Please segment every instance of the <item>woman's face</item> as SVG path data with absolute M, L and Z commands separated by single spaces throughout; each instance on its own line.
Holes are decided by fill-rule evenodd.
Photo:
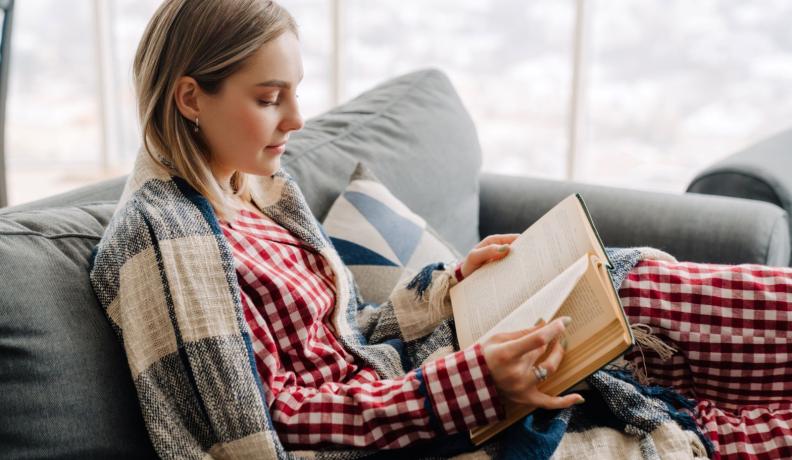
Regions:
M 246 60 L 241 69 L 226 79 L 221 86 L 220 92 L 214 95 L 200 92 L 199 101 L 199 119 L 200 129 L 210 149 L 212 170 L 222 184 L 227 185 L 231 175 L 235 171 L 264 176 L 272 175 L 279 169 L 281 157 L 290 133 L 303 127 L 303 121 L 298 108 L 296 89 L 304 74 L 298 38 L 292 32 L 286 32 L 266 44 Z

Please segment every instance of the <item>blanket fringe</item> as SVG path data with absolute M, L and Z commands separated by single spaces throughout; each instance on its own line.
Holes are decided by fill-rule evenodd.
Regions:
M 433 321 L 448 315 L 448 309 L 446 300 L 448 293 L 452 274 L 448 270 L 447 265 L 442 262 L 438 262 L 426 266 L 413 277 L 406 286 L 407 289 L 411 289 L 416 291 L 416 298 L 427 302 Z
M 428 300 L 430 311 L 439 312 L 445 311 L 445 300 L 448 293 L 450 281 L 450 276 L 445 272 L 441 272 L 437 278 L 433 281 L 429 293 Z
M 424 298 L 426 290 L 429 288 L 433 281 L 433 272 L 437 270 L 443 270 L 445 267 L 442 262 L 437 262 L 439 263 L 430 264 L 422 268 L 409 282 L 406 286 L 407 289 L 416 290 L 416 298 Z
M 630 325 L 637 344 L 643 349 L 649 349 L 657 353 L 661 360 L 665 361 L 675 354 L 678 350 L 667 344 L 654 334 L 654 332 L 651 326 L 641 323 Z
M 643 365 L 643 368 L 639 367 L 633 362 L 625 362 L 624 366 L 631 374 L 635 376 L 636 380 L 643 385 L 649 385 L 653 384 L 653 380 L 648 376 L 648 372 L 646 366 L 645 361 L 642 361 Z
M 657 353 L 662 361 L 669 359 L 677 350 L 664 342 L 654 334 L 651 326 L 641 323 L 631 324 L 631 329 L 640 353 L 642 357 L 641 362 L 643 367 L 639 367 L 633 362 L 626 362 L 625 367 L 634 375 L 638 382 L 644 385 L 650 385 L 653 383 L 648 374 L 644 349 L 649 349 Z

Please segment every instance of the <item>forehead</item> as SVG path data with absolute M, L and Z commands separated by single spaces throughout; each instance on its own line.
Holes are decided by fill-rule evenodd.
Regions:
M 303 73 L 302 59 L 299 41 L 293 33 L 285 32 L 278 37 L 265 44 L 250 56 L 237 74 L 245 82 L 253 85 L 270 80 L 281 80 L 294 86 L 302 79 Z

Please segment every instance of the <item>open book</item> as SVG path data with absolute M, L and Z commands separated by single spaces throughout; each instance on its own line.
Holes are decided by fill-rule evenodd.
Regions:
M 633 343 L 633 336 L 610 276 L 611 264 L 581 196 L 576 194 L 567 197 L 526 230 L 513 242 L 506 257 L 483 266 L 451 288 L 450 295 L 459 344 L 462 349 L 495 333 L 520 330 L 560 316 L 570 316 L 572 320 L 565 333 L 567 347 L 560 368 L 539 385 L 540 390 L 554 396 L 567 390 L 625 352 Z M 471 430 L 471 440 L 478 445 L 536 409 L 528 406 L 513 405 L 506 407 L 506 418 L 499 422 Z

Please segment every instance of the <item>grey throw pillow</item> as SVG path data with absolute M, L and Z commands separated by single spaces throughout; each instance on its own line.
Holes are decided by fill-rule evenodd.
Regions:
M 297 181 L 315 215 L 322 222 L 337 197 L 347 186 L 348 178 L 358 162 L 364 162 L 391 191 L 408 207 L 423 218 L 458 251 L 465 253 L 479 242 L 479 178 L 481 163 L 481 153 L 474 123 L 447 76 L 436 68 L 414 72 L 386 81 L 349 101 L 305 123 L 305 128 L 292 135 L 283 158 L 283 166 Z

